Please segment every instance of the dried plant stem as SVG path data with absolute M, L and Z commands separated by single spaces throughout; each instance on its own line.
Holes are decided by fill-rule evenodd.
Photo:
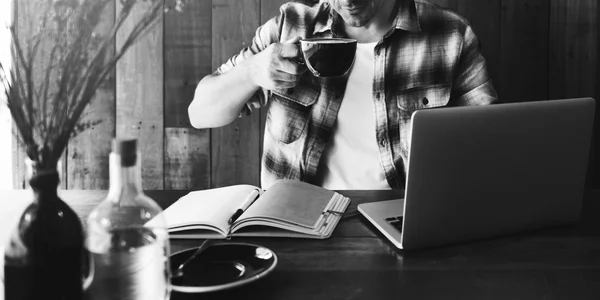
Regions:
M 28 37 L 21 37 L 13 25 L 10 30 L 12 40 L 11 51 L 14 62 L 13 66 L 9 71 L 0 64 L 0 77 L 6 98 L 7 105 L 15 123 L 19 143 L 24 146 L 28 157 L 39 166 L 54 168 L 67 145 L 69 139 L 99 121 L 80 122 L 81 116 L 102 84 L 113 70 L 118 62 L 132 45 L 145 35 L 162 16 L 165 11 L 173 7 L 180 8 L 183 0 L 27 0 L 38 2 L 36 8 L 42 12 L 39 31 Z M 101 13 L 113 1 L 120 1 L 121 8 L 111 29 L 103 36 L 98 36 L 94 31 L 101 22 Z M 138 6 L 141 16 L 137 19 L 129 32 L 122 33 L 123 26 Z M 117 36 L 125 38 L 115 47 Z

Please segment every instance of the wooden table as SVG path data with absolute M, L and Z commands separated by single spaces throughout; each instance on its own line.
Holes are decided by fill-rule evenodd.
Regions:
M 275 271 L 257 282 L 228 291 L 200 295 L 173 293 L 171 299 L 430 299 L 600 299 L 600 190 L 588 190 L 585 195 L 581 222 L 575 225 L 414 252 L 399 251 L 381 235 L 361 215 L 344 220 L 337 227 L 333 237 L 327 240 L 311 240 L 272 238 L 236 238 L 232 240 L 261 244 L 273 250 L 279 256 L 279 263 Z M 0 246 L 4 243 L 18 215 L 26 204 L 27 191 L 0 191 Z M 104 191 L 62 191 L 61 195 L 84 219 L 103 196 Z M 360 203 L 398 198 L 403 192 L 385 191 L 340 191 L 352 199 L 351 212 Z M 184 191 L 148 191 L 149 195 L 165 208 L 187 192 Z M 173 240 L 171 244 L 172 253 L 199 245 L 201 240 Z

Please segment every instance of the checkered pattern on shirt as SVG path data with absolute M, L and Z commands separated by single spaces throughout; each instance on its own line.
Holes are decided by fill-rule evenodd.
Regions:
M 467 21 L 453 12 L 422 0 L 397 0 L 398 13 L 394 21 L 395 25 L 375 47 L 375 59 L 373 89 L 374 110 L 363 113 L 376 115 L 376 134 L 379 146 L 381 165 L 391 188 L 403 188 L 404 184 L 410 137 L 410 119 L 414 110 L 445 106 L 484 105 L 496 102 L 497 95 L 489 77 L 485 61 L 480 52 L 478 39 Z M 319 185 L 319 164 L 324 150 L 331 137 L 348 78 L 316 79 L 307 72 L 302 77 L 299 84 L 292 92 L 281 90 L 259 90 L 248 102 L 241 115 L 251 114 L 252 109 L 269 104 L 264 142 L 261 179 L 263 188 L 268 188 L 275 180 L 285 178 L 302 180 Z M 271 19 L 258 29 L 251 45 L 230 59 L 217 70 L 217 74 L 226 72 L 247 58 L 261 51 L 271 44 L 277 42 L 284 42 L 295 37 L 321 37 L 344 36 L 341 19 L 325 0 L 318 3 L 292 2 L 281 6 L 279 15 Z

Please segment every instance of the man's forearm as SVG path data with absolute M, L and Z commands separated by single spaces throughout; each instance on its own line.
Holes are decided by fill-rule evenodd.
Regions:
M 249 76 L 244 62 L 224 74 L 218 75 L 209 75 L 203 78 L 198 85 L 195 91 L 194 99 L 188 108 L 188 112 L 191 124 L 196 128 L 213 128 L 227 125 L 236 119 L 245 104 L 252 95 L 258 90 L 259 86 L 253 83 Z

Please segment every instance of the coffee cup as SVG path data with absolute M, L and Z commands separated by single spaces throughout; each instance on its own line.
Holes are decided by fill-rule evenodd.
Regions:
M 315 77 L 322 77 L 324 78 L 345 76 L 349 71 L 355 59 L 356 48 L 357 40 L 346 38 L 308 38 L 300 40 L 300 44 L 304 62 L 308 68 Z

